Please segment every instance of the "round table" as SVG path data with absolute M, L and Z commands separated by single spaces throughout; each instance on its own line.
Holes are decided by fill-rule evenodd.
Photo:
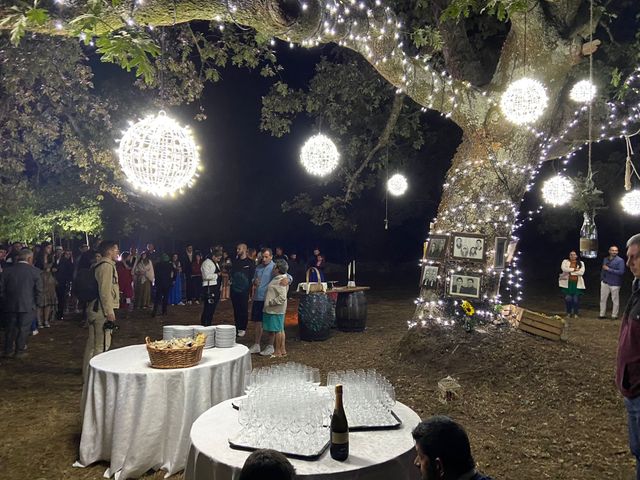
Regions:
M 110 461 L 110 466 L 105 473 L 106 477 L 136 478 L 150 469 L 163 469 L 169 475 L 184 469 L 189 445 L 189 434 L 192 424 L 201 414 L 220 402 L 241 395 L 244 390 L 245 372 L 251 371 L 251 359 L 247 347 L 239 345 L 229 348 L 213 348 L 204 350 L 201 362 L 197 366 L 177 369 L 151 369 L 145 345 L 134 345 L 105 352 L 91 359 L 88 379 L 84 386 L 82 407 L 83 415 L 79 460 L 75 465 L 81 467 L 103 460 Z
M 297 472 L 297 478 L 308 480 L 340 480 L 355 479 L 360 480 L 419 479 L 419 472 L 413 464 L 416 455 L 411 430 L 420 422 L 420 418 L 413 410 L 398 401 L 393 410 L 402 421 L 402 425 L 398 429 L 349 432 L 350 454 L 346 462 L 339 462 L 332 459 L 327 449 L 317 461 L 290 459 Z M 191 444 L 184 475 L 185 480 L 232 480 L 238 478 L 243 465 L 250 452 L 229 448 L 228 438 L 238 433 L 241 427 L 238 422 L 238 412 L 232 407 L 232 400 L 228 400 L 215 406 L 200 416 L 194 423 L 191 430 Z

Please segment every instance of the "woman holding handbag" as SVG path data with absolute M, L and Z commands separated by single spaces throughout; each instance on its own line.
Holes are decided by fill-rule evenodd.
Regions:
M 559 276 L 558 284 L 565 296 L 565 300 L 567 317 L 571 317 L 578 318 L 579 308 L 579 302 L 580 296 L 585 292 L 585 285 L 583 277 L 585 270 L 584 261 L 583 263 L 575 251 L 571 251 L 568 259 L 563 260 L 561 266 L 562 273 Z

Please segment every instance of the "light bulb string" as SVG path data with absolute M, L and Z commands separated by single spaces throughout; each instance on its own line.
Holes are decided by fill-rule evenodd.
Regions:
M 388 230 L 388 198 L 389 188 L 388 184 L 389 180 L 389 170 L 388 163 L 389 149 L 387 144 L 385 156 L 386 185 L 385 183 L 385 217 L 384 222 L 385 230 Z

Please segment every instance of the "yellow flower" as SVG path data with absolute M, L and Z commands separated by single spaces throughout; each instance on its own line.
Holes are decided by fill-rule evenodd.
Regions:
M 462 304 L 462 308 L 467 316 L 472 316 L 475 312 L 473 305 L 469 302 L 463 299 Z

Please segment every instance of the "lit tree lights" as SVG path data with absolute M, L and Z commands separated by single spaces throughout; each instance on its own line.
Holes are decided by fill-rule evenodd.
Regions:
M 573 183 L 567 178 L 561 175 L 557 175 L 545 181 L 542 188 L 542 194 L 545 202 L 554 207 L 565 205 L 573 198 L 574 188 Z
M 390 194 L 394 196 L 401 196 L 407 191 L 408 187 L 408 182 L 405 176 L 399 173 L 397 173 L 390 177 L 387 183 L 387 188 Z

